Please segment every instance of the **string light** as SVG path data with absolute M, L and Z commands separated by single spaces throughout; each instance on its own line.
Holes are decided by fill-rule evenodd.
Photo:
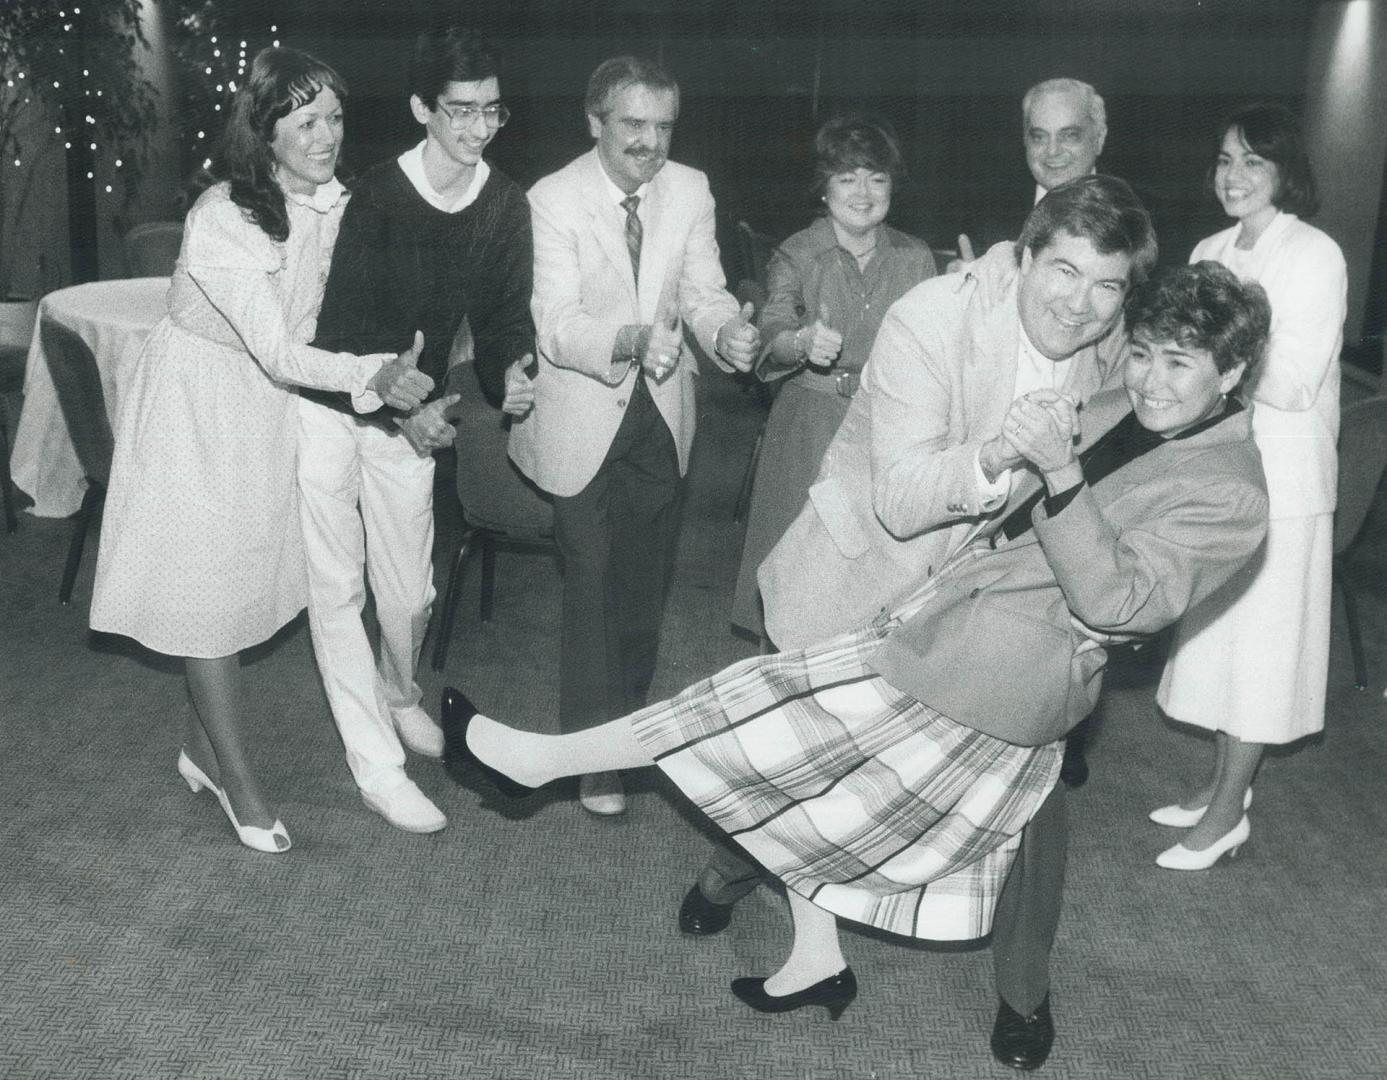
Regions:
M 78 174 L 83 174 L 107 196 L 129 197 L 131 182 L 139 180 L 139 163 L 103 150 L 121 150 L 125 141 L 140 139 L 152 117 L 154 91 L 143 72 L 138 57 L 131 52 L 127 30 L 137 25 L 139 17 L 126 9 L 141 7 L 111 0 L 96 7 L 90 26 L 83 22 L 83 6 L 33 4 L 39 21 L 27 29 L 14 58 L 0 56 L 0 104 L 13 113 L 26 108 L 36 124 L 27 130 L 36 133 L 51 129 L 53 144 L 69 154 L 80 154 Z M 2 161 L 11 161 L 15 169 L 33 168 L 35 154 L 20 152 L 6 126 Z M 18 69 L 13 60 L 25 57 L 35 70 Z M 41 92 L 24 93 L 31 84 L 41 85 Z M 87 35 L 83 51 L 72 44 Z M 28 51 L 34 41 L 43 41 L 45 46 Z M 113 20 L 109 28 L 104 21 L 109 11 Z
M 183 136 L 194 160 L 206 160 L 204 155 L 225 122 L 231 98 L 244 84 L 254 52 L 266 45 L 281 47 L 282 40 L 278 23 L 255 25 L 238 16 L 233 5 L 184 0 L 176 6 L 174 49 L 184 66 Z

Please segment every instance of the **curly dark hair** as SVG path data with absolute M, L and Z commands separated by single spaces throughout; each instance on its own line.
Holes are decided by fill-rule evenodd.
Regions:
M 866 114 L 845 114 L 832 117 L 821 126 L 815 137 L 815 173 L 813 191 L 815 196 L 823 195 L 832 176 L 861 168 L 888 174 L 894 183 L 905 177 L 905 167 L 895 130 L 886 119 Z
M 1270 331 L 1271 307 L 1264 289 L 1256 283 L 1241 282 L 1233 272 L 1215 261 L 1202 261 L 1195 264 L 1162 268 L 1129 294 L 1125 307 L 1125 319 L 1129 332 L 1155 341 L 1179 343 L 1182 347 L 1208 350 L 1220 374 L 1244 362 L 1249 373 L 1262 358 Z
M 288 237 L 289 225 L 284 195 L 274 176 L 274 157 L 270 147 L 278 120 L 313 100 L 325 88 L 330 89 L 341 99 L 346 99 L 346 84 L 331 67 L 307 53 L 292 48 L 272 47 L 259 51 L 252 63 L 248 80 L 236 93 L 211 171 L 220 180 L 230 180 L 230 198 L 271 238 L 282 243 Z

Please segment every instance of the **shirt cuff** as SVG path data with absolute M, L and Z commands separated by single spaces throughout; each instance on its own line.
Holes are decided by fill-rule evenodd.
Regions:
M 352 409 L 359 414 L 366 414 L 374 412 L 382 408 L 384 401 L 374 392 L 368 388 L 358 393 L 351 394 Z
M 980 463 L 981 446 L 978 451 L 975 455 L 975 478 L 982 511 L 986 512 L 995 509 L 1004 502 L 1010 491 L 1011 469 L 1003 469 L 994 480 L 989 481 Z
M 1085 483 L 1083 479 L 1061 492 L 1051 495 L 1047 495 L 1044 499 L 1044 506 L 1047 517 L 1053 517 L 1061 513 L 1078 494 Z

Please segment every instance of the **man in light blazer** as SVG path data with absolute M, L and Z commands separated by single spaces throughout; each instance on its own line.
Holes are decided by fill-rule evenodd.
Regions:
M 881 326 L 857 396 L 828 450 L 806 506 L 759 570 L 768 633 L 780 650 L 804 648 L 891 611 L 969 539 L 995 530 L 1018 502 L 1029 474 L 1001 430 L 1012 401 L 1036 390 L 1060 391 L 1079 406 L 1102 389 L 1119 386 L 1128 343 L 1121 325 L 1123 298 L 1155 265 L 1156 243 L 1149 216 L 1124 181 L 1095 174 L 1060 186 L 1033 210 L 1015 247 L 1020 263 L 1008 284 L 1000 288 L 988 265 L 924 282 L 892 306 Z M 993 1056 L 1013 1067 L 1033 1068 L 1044 1062 L 1054 1036 L 1048 1001 L 1050 947 L 1059 921 L 1068 830 L 1062 786 L 1055 789 L 1023 833 L 1022 847 L 1004 887 L 994 920 L 993 953 L 1000 1004 L 993 1036 Z M 732 903 L 756 886 L 755 872 L 729 848 L 719 847 L 682 904 L 679 923 L 686 933 L 713 933 L 728 924 Z M 1013 257 L 999 248 L 985 257 L 984 264 Z
M 667 160 L 680 102 L 678 85 L 659 65 L 635 57 L 616 57 L 598 66 L 590 80 L 584 106 L 595 148 L 537 183 L 530 192 L 535 246 L 533 307 L 539 357 L 533 411 L 511 429 L 510 456 L 525 475 L 554 497 L 556 538 L 564 561 L 559 725 L 567 732 L 620 716 L 643 704 L 653 675 L 664 599 L 676 533 L 676 504 L 694 433 L 696 359 L 689 338 L 726 370 L 748 370 L 760 344 L 750 316 L 727 291 L 714 236 L 714 202 L 702 172 Z M 584 807 L 598 814 L 622 813 L 625 803 L 617 773 L 583 776 L 579 793 Z

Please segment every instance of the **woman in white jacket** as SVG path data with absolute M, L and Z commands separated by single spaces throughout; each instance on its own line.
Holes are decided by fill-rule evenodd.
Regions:
M 1271 336 L 1264 362 L 1246 390 L 1270 496 L 1270 529 L 1263 555 L 1181 623 L 1158 691 L 1158 702 L 1169 717 L 1216 732 L 1213 770 L 1178 803 L 1151 812 L 1157 824 L 1189 828 L 1180 843 L 1160 855 L 1157 864 L 1170 869 L 1204 869 L 1248 837 L 1252 780 L 1265 746 L 1290 742 L 1323 729 L 1330 628 L 1332 521 L 1336 492 L 1340 378 L 1339 361 L 1346 304 L 1346 265 L 1336 241 L 1304 221 L 1319 205 L 1297 120 L 1283 108 L 1258 104 L 1234 114 L 1222 127 L 1212 178 L 1215 194 L 1235 225 L 1198 243 L 1190 261 L 1213 259 L 1266 289 L 1272 308 Z

